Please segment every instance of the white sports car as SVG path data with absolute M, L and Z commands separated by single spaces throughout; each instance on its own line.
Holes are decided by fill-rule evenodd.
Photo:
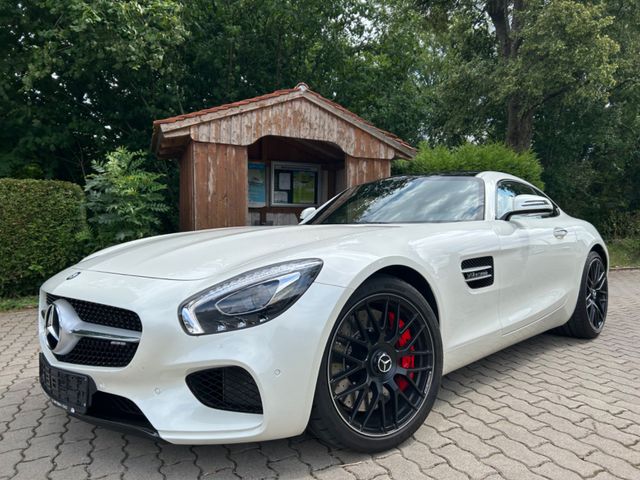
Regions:
M 180 233 L 139 240 L 97 252 L 45 282 L 40 294 L 40 383 L 53 402 L 80 418 L 110 426 L 135 430 L 178 444 L 230 443 L 273 439 L 298 435 L 308 427 L 323 441 L 362 451 L 385 450 L 403 441 L 421 425 L 434 403 L 442 375 L 529 337 L 554 328 L 577 337 L 594 338 L 602 331 L 607 311 L 607 249 L 593 225 L 568 216 L 537 188 L 519 178 L 496 172 L 472 174 L 393 177 L 350 188 L 314 211 L 304 211 L 301 225 L 281 227 L 244 227 Z

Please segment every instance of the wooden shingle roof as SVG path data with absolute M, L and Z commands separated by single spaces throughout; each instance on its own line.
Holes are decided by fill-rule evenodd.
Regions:
M 311 90 L 306 84 L 300 83 L 295 88 L 278 90 L 267 94 L 218 106 L 154 121 L 153 128 L 152 148 L 159 157 L 169 157 L 176 156 L 188 141 L 190 137 L 195 140 L 193 132 L 195 126 L 205 123 L 214 121 L 282 103 L 300 99 L 308 100 L 321 109 L 356 128 L 367 133 L 394 150 L 397 157 L 412 158 L 415 154 L 415 149 L 408 143 L 391 133 L 376 127 L 349 110 Z

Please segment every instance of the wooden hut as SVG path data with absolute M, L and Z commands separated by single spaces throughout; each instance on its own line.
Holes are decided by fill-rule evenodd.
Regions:
M 174 117 L 154 121 L 152 149 L 159 158 L 174 158 L 180 161 L 180 229 L 187 230 L 245 225 L 272 225 L 297 223 L 300 210 L 310 206 L 318 206 L 346 187 L 389 176 L 391 159 L 412 158 L 416 151 L 401 139 L 372 125 L 348 110 L 314 92 L 302 83 L 291 89 L 280 90 L 261 96 Z

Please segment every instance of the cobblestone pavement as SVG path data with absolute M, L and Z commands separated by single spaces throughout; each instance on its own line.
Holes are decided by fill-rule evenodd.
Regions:
M 35 310 L 0 314 L 0 478 L 50 479 L 101 478 L 115 479 L 266 478 L 365 479 L 459 479 L 514 479 L 543 478 L 567 480 L 620 478 L 636 480 L 640 478 L 640 271 L 619 271 L 611 274 L 609 319 L 603 334 L 596 341 L 583 341 L 543 334 L 446 376 L 437 403 L 423 427 L 399 448 L 373 456 L 326 448 L 307 435 L 287 440 L 253 444 L 190 447 L 162 444 L 96 427 L 73 419 L 47 401 L 37 382 L 37 342 L 33 327 Z

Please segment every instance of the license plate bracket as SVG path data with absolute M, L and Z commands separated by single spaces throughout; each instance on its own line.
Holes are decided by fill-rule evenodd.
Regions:
M 45 356 L 41 353 L 39 359 L 39 377 L 41 386 L 45 392 L 56 405 L 72 413 L 86 414 L 91 404 L 91 398 L 96 389 L 95 384 L 89 376 L 68 371 L 57 368 L 50 365 Z

